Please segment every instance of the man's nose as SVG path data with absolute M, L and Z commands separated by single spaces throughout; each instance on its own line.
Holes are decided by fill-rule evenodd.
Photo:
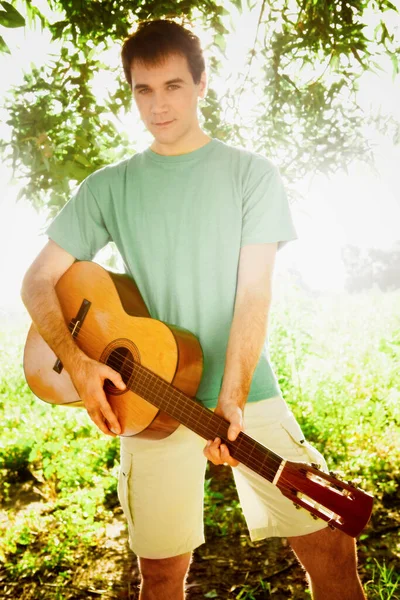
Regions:
M 152 98 L 151 109 L 154 114 L 158 114 L 166 111 L 167 107 L 167 101 L 165 93 L 154 93 Z

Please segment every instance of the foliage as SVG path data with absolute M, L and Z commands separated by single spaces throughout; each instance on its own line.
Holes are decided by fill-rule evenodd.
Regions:
M 366 583 L 365 589 L 369 592 L 369 597 L 373 597 L 372 596 L 380 600 L 394 600 L 399 597 L 398 593 L 400 585 L 400 574 L 396 573 L 392 567 L 388 568 L 385 563 L 381 564 L 376 559 L 372 572 L 372 579 Z
M 25 24 L 25 19 L 10 3 L 5 1 L 0 1 L 0 6 L 3 8 L 0 11 L 0 26 L 8 28 L 14 28 L 23 27 Z M 0 53 L 11 53 L 7 45 L 2 36 L 0 36 Z
M 69 50 L 63 47 L 59 58 L 48 73 L 32 67 L 32 72 L 25 75 L 25 84 L 19 87 L 20 100 L 9 106 L 10 119 L 18 118 L 19 126 L 14 132 L 12 161 L 14 170 L 19 167 L 21 176 L 29 179 L 24 191 L 38 209 L 42 207 L 43 198 L 47 198 L 47 207 L 51 217 L 71 193 L 71 182 L 80 181 L 107 162 L 112 162 L 122 158 L 129 144 L 126 135 L 118 133 L 110 117 L 110 102 L 127 104 L 128 99 L 117 92 L 110 101 L 103 104 L 96 99 L 90 87 L 90 82 L 94 72 L 100 68 L 101 62 L 90 57 L 91 51 L 89 46 L 81 50 Z M 68 61 L 75 65 L 73 70 L 65 65 Z
M 398 444 L 400 424 L 400 376 L 399 372 L 400 292 L 383 294 L 378 290 L 356 295 L 312 296 L 298 289 L 293 289 L 273 306 L 269 338 L 270 352 L 284 395 L 300 422 L 306 435 L 325 454 L 329 466 L 387 502 L 395 494 L 400 482 L 400 450 Z M 118 441 L 104 437 L 91 422 L 83 410 L 47 405 L 34 398 L 23 380 L 21 344 L 25 336 L 26 324 L 17 332 L 5 320 L 1 325 L 2 362 L 0 366 L 0 413 L 3 429 L 0 447 L 0 502 L 3 514 L 8 516 L 0 524 L 0 563 L 9 579 L 17 580 L 35 575 L 42 578 L 51 570 L 54 583 L 71 581 L 74 565 L 89 559 L 93 549 L 105 541 L 105 526 L 113 520 L 113 509 L 119 505 L 116 493 L 119 453 Z M 236 493 L 229 489 L 223 494 L 213 486 L 212 472 L 208 472 L 206 485 L 205 524 L 220 539 L 236 534 L 243 525 Z M 397 597 L 399 582 L 390 564 L 376 563 L 371 559 L 370 580 L 366 584 L 371 599 L 389 600 Z M 258 587 L 249 585 L 231 592 L 241 598 L 263 597 L 269 584 L 260 580 Z M 26 488 L 36 493 L 36 503 L 24 504 L 24 495 Z M 247 536 L 240 535 L 241 545 L 252 544 Z
M 53 40 L 62 42 L 58 57 L 41 67 L 31 66 L 31 72 L 24 75 L 24 83 L 13 91 L 5 105 L 9 115 L 7 123 L 12 129 L 11 144 L 2 143 L 4 155 L 21 181 L 28 181 L 20 195 L 26 197 L 39 209 L 46 205 L 50 218 L 62 206 L 71 193 L 71 188 L 101 166 L 125 157 L 128 150 L 135 152 L 125 132 L 119 132 L 116 123 L 119 112 L 128 110 L 131 102 L 130 90 L 121 81 L 121 72 L 116 73 L 118 67 L 105 64 L 101 59 L 102 50 L 121 43 L 128 35 L 133 21 L 149 18 L 155 19 L 166 15 L 177 18 L 184 24 L 195 8 L 202 15 L 204 24 L 215 30 L 215 35 L 221 35 L 224 29 L 218 17 L 224 11 L 211 0 L 189 1 L 181 4 L 129 2 L 122 3 L 108 0 L 85 4 L 85 18 L 82 20 L 82 3 L 64 1 L 48 3 L 53 10 L 65 11 L 65 19 L 51 23 L 39 12 L 41 22 L 51 31 Z M 94 96 L 91 80 L 107 71 L 116 77 L 114 87 L 103 101 Z
M 226 536 L 238 530 L 239 525 L 241 518 L 241 511 L 237 495 L 235 499 L 228 502 L 225 495 L 223 493 L 213 490 L 212 483 L 212 477 L 205 480 L 205 525 L 212 529 L 215 535 L 220 536 Z
M 169 17 L 189 26 L 198 26 L 212 32 L 212 42 L 205 50 L 211 57 L 209 61 L 211 83 L 207 98 L 201 105 L 202 124 L 206 132 L 227 142 L 242 145 L 271 157 L 279 166 L 288 183 L 293 186 L 306 172 L 330 172 L 347 166 L 352 159 L 373 160 L 368 141 L 361 133 L 365 118 L 356 101 L 357 80 L 366 69 L 379 69 L 376 60 L 383 54 L 391 59 L 395 76 L 398 72 L 399 41 L 395 39 L 391 16 L 398 14 L 397 9 L 389 0 L 353 0 L 340 3 L 330 0 L 323 2 L 308 0 L 290 3 L 285 0 L 262 1 L 261 6 L 238 0 L 220 5 L 212 0 L 186 0 L 182 3 L 124 0 L 100 0 L 95 3 L 77 3 L 73 0 L 48 0 L 49 8 L 55 12 L 52 19 L 44 17 L 31 1 L 25 0 L 24 4 L 30 24 L 37 18 L 60 45 L 59 57 L 43 66 L 34 66 L 25 75 L 23 84 L 11 90 L 5 103 L 9 115 L 10 139 L 2 143 L 4 160 L 10 164 L 24 185 L 21 192 L 38 208 L 48 207 L 50 217 L 68 198 L 72 188 L 92 171 L 136 150 L 126 133 L 119 130 L 118 117 L 129 110 L 131 98 L 116 57 L 105 63 L 104 50 L 118 47 L 140 19 Z M 213 76 L 218 74 L 226 63 L 226 37 L 240 25 L 241 16 L 252 11 L 260 11 L 253 45 L 247 50 L 247 66 L 244 72 L 231 72 L 222 93 L 213 88 Z M 93 91 L 93 83 L 97 76 L 108 74 L 115 81 L 105 98 L 99 98 Z
M 9 519 L 7 527 L 3 527 L 0 551 L 0 560 L 13 577 L 44 573 L 49 568 L 61 575 L 76 560 L 83 559 L 105 534 L 105 524 L 111 519 L 110 504 L 110 489 L 115 494 L 115 484 L 118 467 L 118 446 L 116 440 L 106 438 L 97 432 L 83 411 L 55 411 L 49 406 L 38 402 L 32 395 L 22 377 L 21 346 L 9 343 L 13 336 L 12 330 L 2 334 L 2 344 L 7 350 L 3 355 L 0 389 L 0 410 L 3 420 L 2 438 L 0 445 L 0 501 L 9 508 Z M 23 489 L 27 479 L 32 481 L 38 497 L 46 500 L 45 510 L 23 509 Z
M 398 488 L 400 480 L 400 451 L 398 443 L 400 428 L 400 374 L 398 368 L 400 353 L 399 337 L 400 329 L 398 292 L 383 294 L 376 289 L 364 294 L 306 297 L 298 290 L 296 296 L 290 295 L 287 302 L 280 302 L 279 310 L 272 320 L 271 337 L 274 341 L 271 350 L 271 356 L 284 394 L 302 426 L 305 434 L 328 459 L 328 467 L 338 469 L 362 486 L 381 494 L 391 494 Z

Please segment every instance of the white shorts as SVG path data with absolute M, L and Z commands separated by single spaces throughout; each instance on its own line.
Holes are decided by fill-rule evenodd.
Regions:
M 206 461 L 203 451 L 206 441 L 181 424 L 170 436 L 162 440 L 147 440 L 134 437 L 121 438 L 121 463 L 118 493 L 121 505 L 128 522 L 130 545 L 136 555 L 143 558 L 168 558 L 192 551 L 204 542 L 203 508 Z M 326 522 L 312 517 L 308 510 L 296 508 L 275 486 L 240 463 L 233 471 L 241 507 L 253 542 L 268 537 L 292 537 L 311 533 L 327 527 Z M 281 397 L 272 398 L 247 404 L 244 412 L 245 432 L 252 437 L 281 456 L 290 460 L 318 464 L 322 470 L 328 471 L 325 461 L 321 454 L 305 440 L 299 425 Z

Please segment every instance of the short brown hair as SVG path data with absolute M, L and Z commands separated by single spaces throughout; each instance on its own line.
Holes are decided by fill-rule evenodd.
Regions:
M 161 20 L 145 21 L 141 22 L 136 32 L 125 40 L 121 53 L 122 63 L 125 77 L 130 87 L 132 87 L 131 70 L 132 61 L 137 60 L 149 65 L 158 65 L 172 54 L 180 54 L 186 57 L 189 69 L 196 85 L 200 82 L 201 75 L 205 68 L 205 63 L 199 38 L 191 32 L 173 20 Z

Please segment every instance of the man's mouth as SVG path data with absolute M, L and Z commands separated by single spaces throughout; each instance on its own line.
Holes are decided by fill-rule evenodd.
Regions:
M 168 121 L 157 123 L 154 124 L 159 127 L 163 127 L 167 126 L 175 121 L 173 120 L 169 121 Z

